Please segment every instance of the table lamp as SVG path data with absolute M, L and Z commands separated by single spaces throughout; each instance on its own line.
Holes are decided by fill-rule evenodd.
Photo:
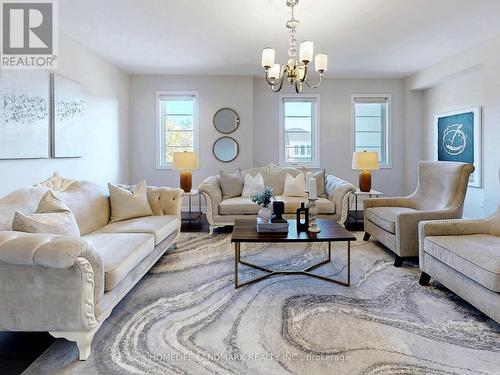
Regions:
M 173 158 L 173 169 L 180 170 L 180 188 L 186 192 L 190 192 L 192 188 L 192 176 L 191 171 L 198 168 L 198 160 L 197 156 L 195 152 L 189 152 L 186 151 L 182 152 L 175 152 Z
M 378 152 L 370 152 L 364 151 L 362 152 L 353 152 L 352 169 L 359 170 L 361 171 L 359 177 L 359 187 L 360 191 L 365 192 L 369 192 L 371 189 L 371 170 L 379 170 Z

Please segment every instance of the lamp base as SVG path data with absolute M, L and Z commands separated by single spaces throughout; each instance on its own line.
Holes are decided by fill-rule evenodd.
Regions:
M 360 191 L 365 192 L 370 192 L 371 190 L 371 172 L 367 170 L 363 170 L 360 172 L 359 179 L 359 187 Z
M 184 192 L 190 192 L 192 188 L 192 175 L 191 171 L 183 171 L 181 172 L 180 173 L 180 188 L 184 190 Z

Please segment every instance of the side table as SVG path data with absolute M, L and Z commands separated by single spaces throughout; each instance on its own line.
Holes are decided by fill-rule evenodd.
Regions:
M 200 220 L 202 215 L 201 202 L 201 195 L 197 189 L 193 189 L 189 192 L 183 192 L 183 196 L 189 197 L 188 198 L 188 212 L 182 212 L 181 219 L 182 220 L 190 221 L 195 221 Z M 199 197 L 198 198 L 198 211 L 193 213 L 192 208 L 192 197 L 194 197 L 195 196 Z
M 358 189 L 356 191 L 351 193 L 348 197 L 348 216 L 346 222 L 346 228 L 350 230 L 363 230 L 364 219 L 363 217 L 364 215 L 363 210 L 358 210 L 358 197 L 366 197 L 371 198 L 375 197 L 377 198 L 382 195 L 384 195 L 384 193 L 375 190 L 371 190 L 368 192 L 363 192 Z M 352 203 L 354 203 L 354 210 L 350 208 Z

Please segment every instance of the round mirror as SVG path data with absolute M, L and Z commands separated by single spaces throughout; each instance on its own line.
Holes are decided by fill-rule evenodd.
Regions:
M 225 136 L 218 139 L 214 142 L 213 149 L 213 153 L 216 158 L 220 161 L 225 162 L 229 162 L 234 160 L 238 156 L 239 152 L 239 147 L 237 142 L 233 138 Z
M 238 128 L 240 121 L 239 115 L 233 109 L 227 108 L 222 108 L 215 113 L 213 120 L 214 125 L 216 129 L 220 132 L 224 134 L 229 134 L 233 132 Z

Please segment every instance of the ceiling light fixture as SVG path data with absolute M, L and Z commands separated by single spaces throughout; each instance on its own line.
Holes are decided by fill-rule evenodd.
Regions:
M 304 83 L 311 88 L 315 88 L 319 87 L 322 81 L 324 74 L 327 70 L 327 54 L 321 53 L 317 54 L 314 59 L 315 65 L 315 69 L 319 74 L 319 80 L 317 84 L 311 85 L 308 81 L 308 65 L 313 59 L 313 41 L 304 41 L 300 43 L 299 63 L 297 60 L 297 42 L 295 36 L 296 32 L 296 28 L 299 22 L 294 16 L 294 8 L 298 3 L 299 0 L 286 0 L 286 5 L 291 8 L 291 19 L 286 22 L 286 26 L 289 30 L 289 46 L 288 53 L 289 59 L 286 65 L 275 64 L 275 50 L 271 48 L 264 48 L 262 54 L 262 66 L 265 70 L 266 80 L 274 93 L 281 90 L 285 76 L 288 80 L 294 86 L 297 93 L 302 93 Z

